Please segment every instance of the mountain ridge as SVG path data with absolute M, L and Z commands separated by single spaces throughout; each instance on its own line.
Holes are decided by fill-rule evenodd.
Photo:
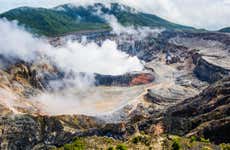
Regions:
M 230 27 L 227 27 L 220 29 L 219 32 L 223 32 L 230 33 Z
M 49 9 L 43 8 L 25 7 L 21 7 L 10 10 L 2 14 L 0 14 L 0 18 L 5 18 L 9 20 L 18 20 L 19 24 L 23 25 L 31 31 L 40 35 L 51 36 L 56 36 L 65 34 L 73 32 L 88 30 L 100 30 L 102 29 L 111 30 L 111 27 L 108 22 L 97 12 L 100 11 L 104 14 L 108 15 L 112 15 L 116 17 L 119 23 L 125 26 L 143 27 L 160 28 L 164 28 L 172 30 L 193 30 L 194 28 L 173 23 L 159 17 L 155 15 L 138 12 L 134 9 L 127 6 L 121 5 L 117 3 L 112 3 L 111 8 L 107 8 L 104 4 L 97 3 L 86 7 L 80 6 L 75 6 L 71 4 L 66 4 L 62 5 Z

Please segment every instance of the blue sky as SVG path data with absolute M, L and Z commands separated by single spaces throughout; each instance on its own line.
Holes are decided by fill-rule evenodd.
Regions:
M 154 14 L 167 19 L 174 22 L 199 28 L 204 28 L 208 29 L 213 30 L 219 29 L 230 25 L 230 0 L 0 0 L 0 13 L 14 8 L 22 6 L 45 7 L 53 7 L 61 4 L 68 3 L 73 3 L 77 5 L 93 3 L 94 2 L 120 2 L 135 8 L 139 10 Z

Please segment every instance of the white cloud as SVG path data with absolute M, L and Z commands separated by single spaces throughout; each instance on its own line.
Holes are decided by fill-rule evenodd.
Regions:
M 158 15 L 171 21 L 181 24 L 193 26 L 198 28 L 217 29 L 227 26 L 230 26 L 230 20 L 229 22 L 230 13 L 230 9 L 229 0 L 153 0 L 149 1 L 145 0 L 135 0 L 137 1 L 129 0 L 118 0 L 125 4 L 133 7 L 139 10 Z
M 83 5 L 90 4 L 97 2 L 101 2 L 105 3 L 112 2 L 119 2 L 124 4 L 135 8 L 139 10 L 158 15 L 167 19 L 174 22 L 187 25 L 193 26 L 198 28 L 217 29 L 227 26 L 230 26 L 230 20 L 229 22 L 230 12 L 230 0 L 109 0 L 68 0 L 1 0 L 0 11 L 1 12 L 17 7 L 22 6 L 47 7 L 52 7 L 56 6 L 60 4 L 69 3 L 74 3 L 79 5 Z

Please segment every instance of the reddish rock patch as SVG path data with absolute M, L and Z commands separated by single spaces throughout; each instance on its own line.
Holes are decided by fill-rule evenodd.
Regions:
M 147 73 L 143 73 L 141 74 L 140 74 L 136 76 L 133 78 L 132 79 L 130 83 L 131 86 L 135 85 L 139 85 L 151 83 L 155 78 L 152 74 Z

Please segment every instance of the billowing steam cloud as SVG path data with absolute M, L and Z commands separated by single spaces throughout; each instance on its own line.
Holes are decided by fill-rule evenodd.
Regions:
M 22 59 L 26 61 L 30 61 L 35 59 L 36 55 L 37 54 L 35 53 L 49 45 L 44 43 L 40 40 L 33 38 L 33 36 L 29 33 L 25 31 L 22 27 L 18 27 L 17 23 L 16 21 L 10 22 L 6 21 L 8 20 L 2 19 L 4 20 L 0 20 L 0 31 L 2 38 L 0 38 L 0 54 L 5 56 L 12 57 L 17 57 Z
M 60 47 L 55 47 L 51 45 L 44 39 L 37 38 L 25 31 L 23 27 L 19 27 L 16 22 L 10 22 L 4 19 L 0 21 L 0 31 L 2 38 L 0 38 L 0 55 L 9 58 L 18 58 L 28 62 L 38 62 L 45 56 L 56 66 L 68 74 L 70 72 L 74 72 L 74 77 L 55 81 L 49 83 L 53 89 L 52 92 L 47 91 L 35 97 L 31 98 L 35 103 L 39 102 L 44 108 L 43 110 L 52 115 L 63 114 L 73 114 L 76 112 L 85 114 L 93 111 L 94 107 L 89 104 L 95 100 L 104 100 L 103 95 L 104 93 L 94 87 L 94 77 L 93 73 L 116 75 L 134 71 L 139 71 L 143 69 L 143 67 L 137 57 L 131 57 L 125 53 L 118 50 L 117 45 L 114 41 L 108 40 L 104 41 L 101 46 L 100 46 L 95 43 L 80 43 L 76 41 L 70 41 Z M 64 84 L 72 85 L 61 91 L 59 91 Z M 84 72 L 88 74 L 83 76 L 79 72 Z M 88 106 L 83 109 L 81 109 L 82 105 Z M 127 99 L 123 97 L 123 95 L 121 99 Z M 122 95 L 123 91 L 120 91 Z
M 104 74 L 110 74 L 112 75 L 123 74 L 127 72 L 135 71 L 139 71 L 143 68 L 139 61 L 137 57 L 130 57 L 126 54 L 125 53 L 118 50 L 117 49 L 117 44 L 113 41 L 107 40 L 101 45 L 103 46 L 98 46 L 97 44 L 93 43 L 89 43 L 85 45 L 80 44 L 82 43 L 74 42 L 69 42 L 66 46 L 62 48 L 58 48 L 54 50 L 50 51 L 49 55 L 53 57 L 54 57 L 55 61 L 58 62 L 59 66 L 66 69 L 70 70 L 74 70 L 76 72 L 99 73 Z
M 0 38 L 0 43 L 1 47 L 0 54 L 5 56 L 16 57 L 20 58 L 26 61 L 31 61 L 36 59 L 40 55 L 45 55 L 49 57 L 61 68 L 66 71 L 82 72 L 93 73 L 109 74 L 113 75 L 122 74 L 133 71 L 138 71 L 142 70 L 142 66 L 138 59 L 138 58 L 129 56 L 125 53 L 118 50 L 115 42 L 107 40 L 100 46 L 95 43 L 89 43 L 85 45 L 77 42 L 68 42 L 65 46 L 58 48 L 52 46 L 43 40 L 34 38 L 32 35 L 22 29 L 23 28 L 18 27 L 16 22 L 9 22 L 5 20 L 0 20 L 0 32 L 4 38 Z
M 165 29 L 161 28 L 155 28 L 155 29 L 147 27 L 140 27 L 128 26 L 124 26 L 118 22 L 117 18 L 113 15 L 111 15 L 105 14 L 98 9 L 97 14 L 97 15 L 102 17 L 109 23 L 110 27 L 112 27 L 114 33 L 118 35 L 126 33 L 125 34 L 133 35 L 133 37 L 140 40 L 146 37 L 150 34 L 152 35 L 150 36 L 155 36 L 155 37 Z M 108 8 L 110 7 L 108 6 L 107 6 Z

